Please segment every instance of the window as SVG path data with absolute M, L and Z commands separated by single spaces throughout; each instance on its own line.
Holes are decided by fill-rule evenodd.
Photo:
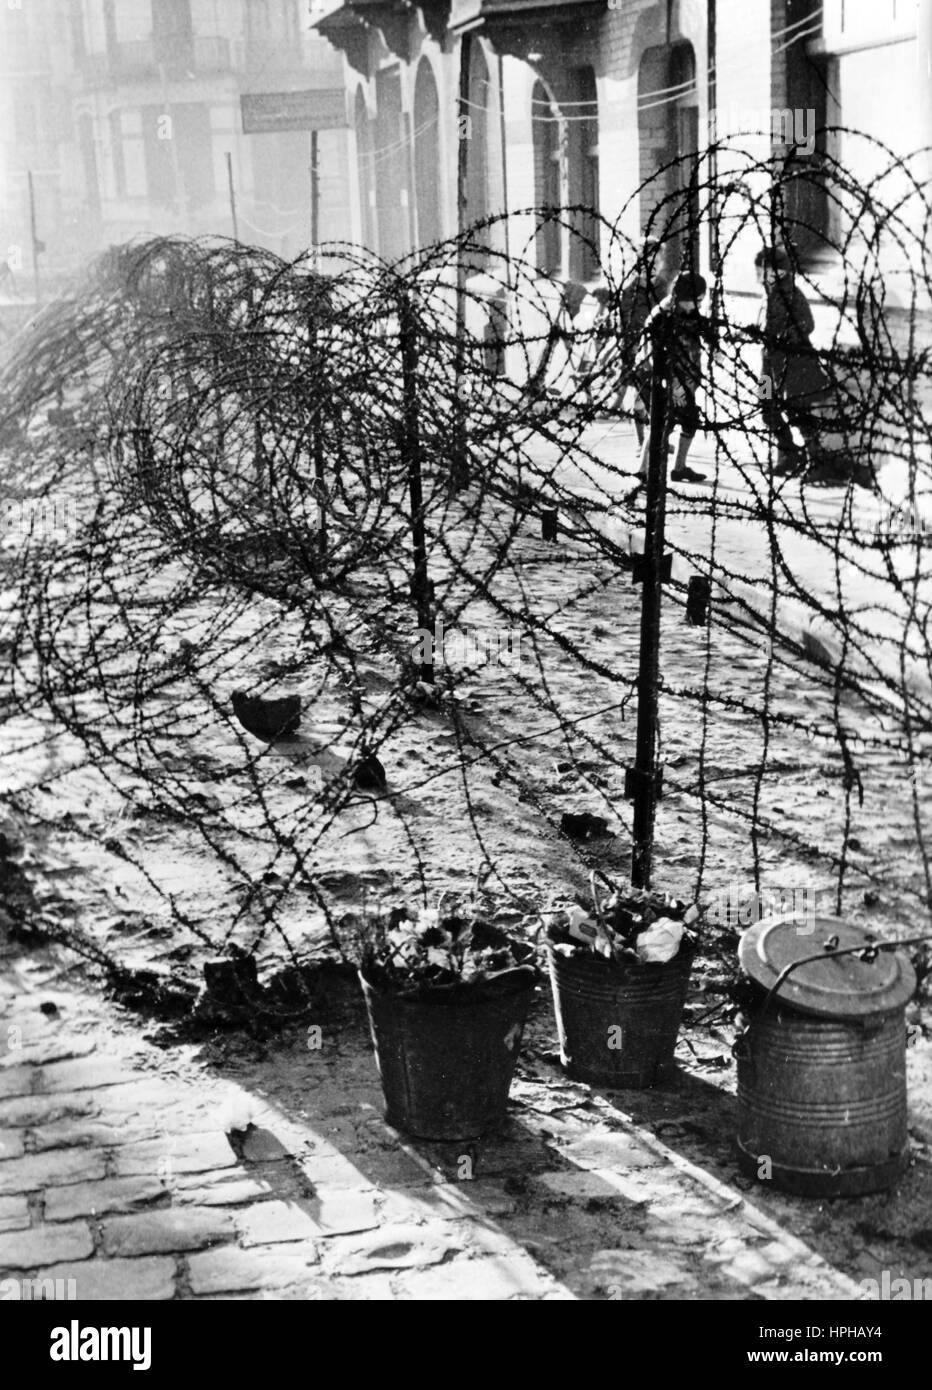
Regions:
M 113 163 L 116 196 L 123 199 L 127 194 L 126 180 L 126 172 L 123 146 L 122 113 L 118 110 L 112 110 L 109 115 L 110 139 Z
M 151 30 L 156 62 L 175 68 L 190 66 L 193 56 L 193 29 L 190 0 L 151 0 Z
M 173 126 L 179 170 L 186 201 L 189 207 L 196 207 L 211 201 L 215 193 L 212 134 L 208 107 L 203 104 L 187 103 L 172 107 Z
M 147 193 L 152 203 L 162 206 L 172 206 L 176 200 L 175 175 L 170 141 L 159 136 L 164 127 L 163 118 L 166 114 L 161 106 L 148 106 L 143 110 L 143 130 Z
M 100 215 L 100 194 L 97 159 L 93 131 L 92 117 L 85 113 L 78 119 L 78 137 L 85 187 L 85 202 L 92 215 Z

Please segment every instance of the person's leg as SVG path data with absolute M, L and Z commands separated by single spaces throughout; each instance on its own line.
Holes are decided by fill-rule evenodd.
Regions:
M 786 473 L 795 472 L 800 465 L 799 450 L 793 435 L 789 422 L 784 414 L 785 402 L 777 397 L 762 403 L 762 415 L 765 426 L 774 437 L 777 447 L 777 456 L 774 473 Z
M 704 474 L 687 466 L 686 462 L 690 447 L 701 423 L 693 392 L 684 392 L 684 398 L 674 411 L 679 427 L 676 451 L 670 480 L 680 482 L 698 482 L 706 480 Z
M 635 379 L 635 390 L 633 406 L 633 413 L 637 444 L 638 468 L 639 475 L 642 479 L 646 478 L 647 466 L 647 454 L 649 443 L 649 383 L 645 386 L 644 382 Z

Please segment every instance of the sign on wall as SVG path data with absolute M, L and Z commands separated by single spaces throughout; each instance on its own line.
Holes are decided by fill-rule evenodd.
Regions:
M 272 133 L 286 131 L 332 129 L 347 126 L 345 89 L 341 88 L 245 94 L 241 95 L 241 110 L 244 134 Z

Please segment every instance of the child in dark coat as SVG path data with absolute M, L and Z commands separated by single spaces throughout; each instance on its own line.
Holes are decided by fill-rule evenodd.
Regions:
M 705 279 L 696 273 L 682 270 L 673 282 L 670 292 L 648 316 L 644 329 L 636 370 L 638 400 L 636 409 L 645 424 L 649 418 L 655 339 L 659 339 L 665 347 L 667 411 L 664 430 L 664 449 L 674 427 L 679 428 L 671 480 L 678 482 L 700 482 L 706 479 L 704 474 L 688 467 L 686 461 L 691 444 L 700 427 L 700 418 L 695 395 L 702 382 L 701 354 L 703 343 L 712 343 L 711 325 L 699 310 L 708 288 Z M 640 478 L 646 480 L 649 449 L 649 433 L 643 440 L 640 461 Z
M 828 382 L 810 340 L 814 325 L 811 309 L 805 296 L 796 284 L 790 255 L 783 248 L 775 247 L 759 252 L 755 263 L 763 280 L 765 295 L 758 327 L 763 341 L 760 385 L 761 411 L 764 423 L 777 440 L 777 457 L 773 472 L 778 475 L 804 472 L 807 461 L 814 464 L 818 457 L 819 418 L 813 409 L 824 395 Z M 794 425 L 805 441 L 805 451 L 797 444 L 792 431 Z

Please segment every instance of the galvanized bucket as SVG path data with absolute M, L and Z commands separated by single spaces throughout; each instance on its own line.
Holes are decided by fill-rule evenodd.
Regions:
M 760 1002 L 736 1044 L 738 1096 L 738 1146 L 742 1170 L 754 1178 L 799 1195 L 852 1196 L 890 1188 L 908 1165 L 905 1005 L 916 987 L 915 973 L 902 953 L 880 952 L 869 934 L 831 918 L 818 918 L 801 932 L 802 918 L 764 919 L 745 932 L 738 950 L 743 968 L 761 988 Z
M 457 1141 L 475 1139 L 499 1129 L 505 1118 L 509 1091 L 536 982 L 536 972 L 523 967 L 503 975 L 481 989 L 436 990 L 410 996 L 376 989 L 360 974 L 386 1106 L 385 1117 L 389 1124 L 422 1139 Z
M 608 1087 L 641 1089 L 653 1086 L 671 1066 L 681 1020 L 695 951 L 682 948 L 671 961 L 661 964 L 623 964 L 582 952 L 569 957 L 549 949 L 549 963 L 562 1064 L 571 1078 Z

